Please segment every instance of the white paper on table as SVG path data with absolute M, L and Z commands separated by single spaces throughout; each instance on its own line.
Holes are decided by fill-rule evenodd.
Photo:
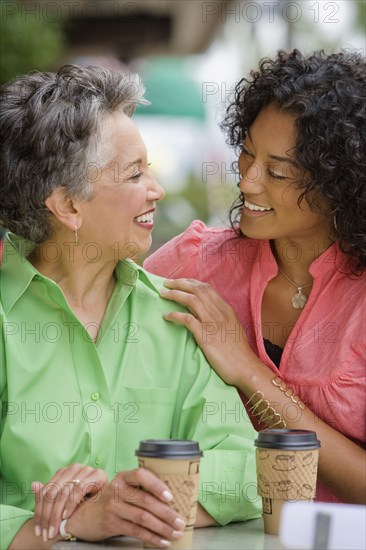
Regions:
M 366 550 L 366 506 L 349 504 L 300 502 L 286 502 L 282 509 L 280 528 L 279 534 L 281 543 L 286 547 L 293 549 L 314 550 Z

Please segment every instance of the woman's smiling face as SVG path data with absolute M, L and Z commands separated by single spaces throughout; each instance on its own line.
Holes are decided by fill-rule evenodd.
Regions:
M 97 153 L 97 157 L 101 159 L 102 167 L 94 184 L 94 193 L 90 200 L 82 204 L 82 223 L 79 233 L 81 242 L 93 240 L 103 249 L 113 252 L 117 249 L 119 259 L 133 255 L 147 252 L 151 245 L 151 234 L 153 227 L 153 217 L 157 202 L 164 198 L 164 191 L 158 184 L 149 167 L 146 148 L 137 128 L 131 119 L 123 113 L 117 112 L 106 116 L 101 125 L 101 134 Z
M 302 174 L 294 159 L 294 150 L 297 134 L 294 115 L 279 112 L 274 105 L 270 104 L 261 110 L 251 126 L 244 141 L 239 159 L 240 182 L 239 187 L 244 197 L 244 204 L 241 215 L 240 228 L 246 236 L 258 239 L 308 239 L 312 241 L 328 239 L 330 223 L 330 207 L 325 199 L 317 202 L 320 211 L 312 211 L 305 199 L 298 205 L 298 199 L 302 191 L 297 184 L 301 181 Z

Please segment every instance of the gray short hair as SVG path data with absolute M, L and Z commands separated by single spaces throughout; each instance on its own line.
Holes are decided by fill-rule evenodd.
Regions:
M 58 186 L 63 186 L 70 197 L 76 197 L 82 200 L 91 199 L 93 187 L 87 176 L 89 162 L 98 142 L 100 123 L 104 115 L 119 111 L 131 116 L 139 103 L 144 104 L 148 103 L 143 97 L 145 91 L 137 75 L 119 73 L 103 68 L 91 66 L 84 68 L 73 65 L 64 65 L 57 73 L 37 72 L 21 77 L 0 87 L 0 138 L 2 145 L 0 165 L 1 171 L 0 194 L 0 225 L 33 242 L 42 243 L 52 236 L 51 214 L 43 203 Z

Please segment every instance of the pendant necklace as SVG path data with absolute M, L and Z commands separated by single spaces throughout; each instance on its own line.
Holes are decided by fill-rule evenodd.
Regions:
M 303 289 L 308 287 L 312 285 L 314 283 L 307 283 L 309 284 L 299 286 L 291 279 L 286 275 L 280 267 L 278 267 L 278 269 L 281 273 L 291 284 L 297 288 L 297 293 L 295 294 L 291 297 L 292 305 L 294 309 L 303 309 L 306 303 L 308 298 L 307 297 L 302 291 Z

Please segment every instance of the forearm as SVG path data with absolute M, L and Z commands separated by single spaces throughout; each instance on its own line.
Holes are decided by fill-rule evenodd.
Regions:
M 58 540 L 62 540 L 62 537 L 59 535 L 55 536 L 53 539 L 46 542 L 43 541 L 42 536 L 35 536 L 35 523 L 33 518 L 23 525 L 14 538 L 9 546 L 9 550 L 43 550 L 50 549 Z
M 321 443 L 319 458 L 319 479 L 326 485 L 343 501 L 351 503 L 365 503 L 366 485 L 366 455 L 365 451 L 319 418 L 316 413 L 307 407 L 302 408 L 272 382 L 275 377 L 274 373 L 254 355 L 248 357 L 240 378 L 236 384 L 238 388 L 250 400 L 250 407 L 259 418 L 261 418 L 260 410 L 264 411 L 267 406 L 262 404 L 267 401 L 286 423 L 286 427 L 290 429 L 303 429 L 315 431 Z M 266 422 L 266 416 L 272 416 L 264 413 L 264 419 L 263 429 L 274 424 L 278 418 L 273 419 L 273 414 L 270 422 Z
M 53 548 L 51 547 L 58 541 L 63 539 L 59 534 L 51 540 L 46 542 L 43 541 L 42 537 L 37 537 L 34 530 L 35 526 L 34 518 L 25 523 L 15 536 L 9 547 L 9 550 L 45 550 Z M 218 525 L 215 521 L 199 503 L 198 506 L 195 527 L 200 528 L 209 526 Z

